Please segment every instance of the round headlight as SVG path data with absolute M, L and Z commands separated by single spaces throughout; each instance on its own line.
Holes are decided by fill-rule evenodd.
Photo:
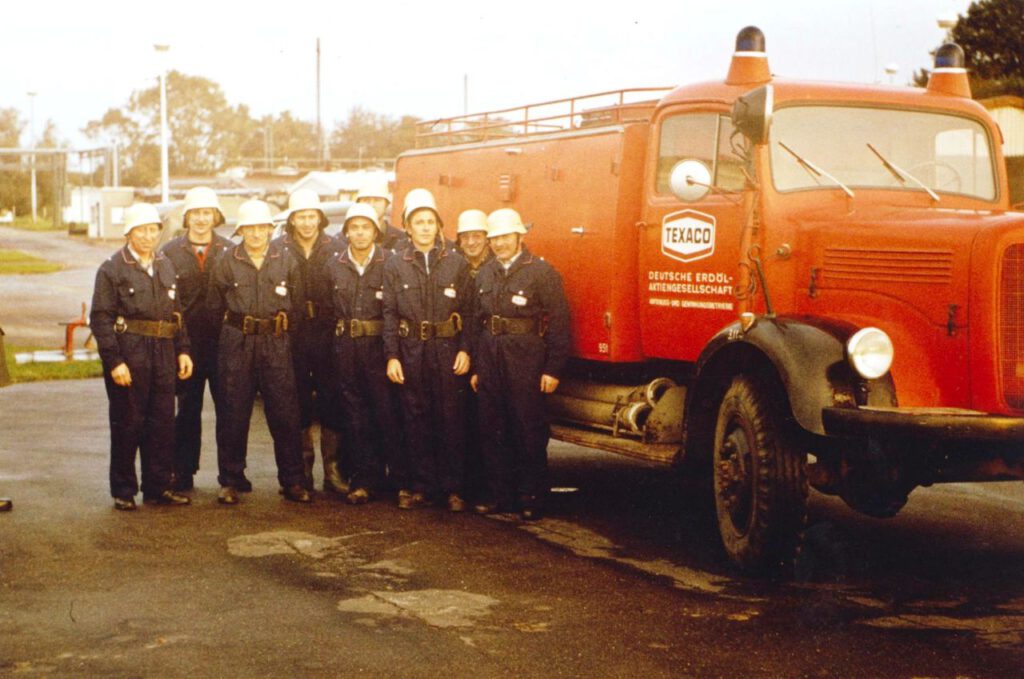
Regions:
M 889 371 L 892 363 L 894 352 L 892 341 L 884 331 L 873 327 L 867 327 L 856 332 L 847 342 L 847 351 L 848 359 L 858 374 L 867 379 L 876 379 L 881 377 Z

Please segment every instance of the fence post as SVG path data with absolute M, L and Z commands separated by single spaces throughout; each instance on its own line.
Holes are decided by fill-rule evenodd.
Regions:
M 0 388 L 11 384 L 11 380 L 9 372 L 7 368 L 6 359 L 6 352 L 3 339 L 4 335 L 2 328 L 0 328 Z

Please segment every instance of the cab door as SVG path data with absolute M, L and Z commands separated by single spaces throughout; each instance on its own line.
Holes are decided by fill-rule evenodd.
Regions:
M 742 160 L 732 151 L 732 125 L 726 110 L 683 106 L 663 110 L 656 119 L 650 141 L 645 183 L 639 263 L 643 354 L 649 357 L 694 361 L 710 338 L 737 317 L 737 301 L 733 286 L 737 278 L 741 235 L 744 221 Z M 673 166 L 685 159 L 699 160 L 707 166 L 714 188 L 697 202 L 683 203 L 670 192 L 669 179 Z

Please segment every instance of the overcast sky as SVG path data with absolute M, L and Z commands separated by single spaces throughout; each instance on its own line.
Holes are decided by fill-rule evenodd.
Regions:
M 4 2 L 0 55 L 0 106 L 18 108 L 29 118 L 28 90 L 36 90 L 35 115 L 37 131 L 46 119 L 54 120 L 62 137 L 76 146 L 89 145 L 79 130 L 110 107 L 123 105 L 132 91 L 153 85 L 159 69 L 154 43 L 169 43 L 168 67 L 219 82 L 231 103 L 247 103 L 255 116 L 289 109 L 302 119 L 316 120 L 315 40 L 322 39 L 322 119 L 328 128 L 356 104 L 388 115 L 410 114 L 428 118 L 462 113 L 464 75 L 468 75 L 470 112 L 628 87 L 665 86 L 725 77 L 737 30 L 751 23 L 765 31 L 770 67 L 776 75 L 824 80 L 888 82 L 885 66 L 897 64 L 896 83 L 906 83 L 914 70 L 929 65 L 928 52 L 944 40 L 936 18 L 965 12 L 969 0 L 632 0 L 615 3 L 521 0 L 508 2 L 347 0 L 340 2 L 301 0 L 250 4 L 187 0 L 164 2 L 37 1 Z

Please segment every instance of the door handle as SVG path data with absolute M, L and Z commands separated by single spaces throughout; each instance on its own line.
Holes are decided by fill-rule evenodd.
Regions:
M 571 229 L 571 233 L 578 235 L 584 235 L 585 231 L 585 227 L 583 226 L 578 226 L 576 227 L 572 227 Z

